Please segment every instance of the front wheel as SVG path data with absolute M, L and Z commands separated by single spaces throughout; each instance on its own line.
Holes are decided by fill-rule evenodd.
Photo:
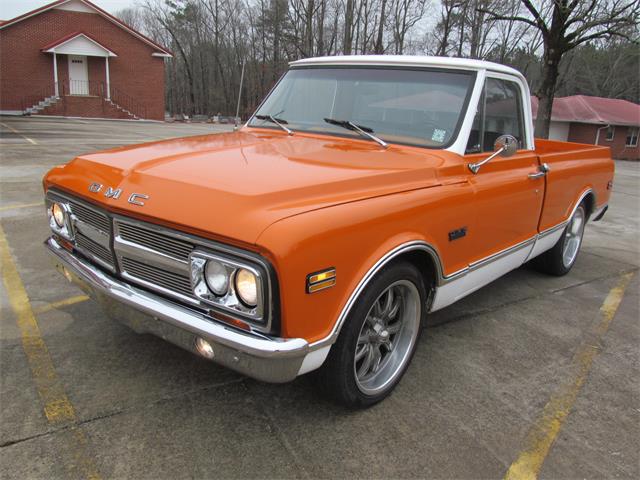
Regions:
M 539 270 L 552 275 L 561 276 L 567 274 L 573 266 L 577 258 L 582 242 L 585 226 L 587 222 L 586 209 L 583 202 L 578 207 L 570 219 L 561 237 L 553 248 L 542 254 L 533 260 L 534 266 Z
M 354 407 L 368 407 L 384 399 L 398 383 L 408 367 L 420 336 L 427 295 L 424 282 L 418 270 L 411 264 L 402 262 L 387 267 L 376 276 L 359 299 L 349 315 L 337 341 L 332 347 L 325 363 L 317 374 L 318 386 L 325 395 L 347 406 Z

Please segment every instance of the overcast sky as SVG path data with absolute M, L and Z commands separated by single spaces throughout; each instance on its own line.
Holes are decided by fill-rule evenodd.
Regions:
M 0 0 L 0 19 L 7 20 L 48 4 L 53 2 L 55 0 Z M 91 2 L 110 13 L 113 13 L 126 7 L 135 6 L 136 0 L 90 0 Z

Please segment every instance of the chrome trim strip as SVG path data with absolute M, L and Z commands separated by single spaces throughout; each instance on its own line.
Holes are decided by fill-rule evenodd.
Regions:
M 334 343 L 338 336 L 344 322 L 355 301 L 375 274 L 386 264 L 391 260 L 401 254 L 413 250 L 423 250 L 428 252 L 434 261 L 437 270 L 436 289 L 465 276 L 473 271 L 486 266 L 508 255 L 533 244 L 540 238 L 549 235 L 566 226 L 568 220 L 543 231 L 515 245 L 483 259 L 477 261 L 462 269 L 447 276 L 443 276 L 443 267 L 437 249 L 425 242 L 421 241 L 408 242 L 397 247 L 386 254 L 368 271 L 350 296 L 342 310 L 330 334 L 323 338 L 310 344 L 310 348 L 316 349 L 328 344 Z M 583 192 L 572 210 L 570 218 L 587 195 L 594 192 L 590 188 Z
M 513 246 L 503 250 L 499 252 L 488 257 L 470 264 L 468 272 L 473 271 L 489 264 L 502 258 L 523 248 L 525 248 L 534 243 L 538 235 L 535 236 L 521 242 Z
M 345 320 L 348 314 L 358 297 L 376 273 L 394 258 L 404 253 L 412 251 L 421 250 L 427 252 L 434 261 L 437 271 L 437 282 L 439 283 L 443 276 L 443 272 L 439 254 L 435 248 L 429 244 L 423 241 L 411 241 L 401 245 L 388 252 L 373 265 L 366 273 L 350 296 L 333 327 L 331 333 L 324 338 L 309 345 L 311 350 L 315 350 L 327 345 L 333 344 L 337 338 Z
M 537 235 L 536 235 L 517 244 L 472 263 L 468 266 L 443 278 L 441 282 L 438 286 L 442 286 L 459 279 L 467 274 L 485 266 L 529 245 L 535 242 Z
M 536 236 L 539 238 L 543 238 L 549 235 L 554 233 L 558 230 L 565 228 L 568 223 L 568 220 L 560 223 L 541 232 Z
M 202 314 L 120 281 L 107 275 L 97 268 L 79 259 L 63 248 L 51 237 L 45 243 L 46 248 L 58 264 L 62 264 L 68 272 L 74 274 L 96 291 L 165 322 L 249 355 L 261 358 L 288 357 L 300 357 L 306 354 L 309 350 L 307 341 L 301 338 L 285 339 L 241 332 L 210 320 Z

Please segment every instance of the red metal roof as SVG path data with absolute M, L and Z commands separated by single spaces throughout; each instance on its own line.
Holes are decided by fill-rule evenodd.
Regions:
M 555 98 L 553 106 L 551 119 L 555 121 L 594 124 L 633 126 L 640 126 L 640 105 L 625 100 L 579 95 Z M 536 118 L 538 106 L 538 97 L 532 96 L 531 98 L 533 117 Z
M 95 11 L 97 13 L 147 44 L 156 49 L 165 56 L 173 57 L 173 54 L 171 51 L 155 42 L 141 33 L 135 30 L 116 17 L 103 10 L 99 7 L 87 0 L 78 0 Z M 71 0 L 58 0 L 14 18 L 0 23 L 0 29 L 8 27 L 14 24 L 69 2 Z

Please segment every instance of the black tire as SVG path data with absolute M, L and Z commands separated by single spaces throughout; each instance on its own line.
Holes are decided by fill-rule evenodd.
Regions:
M 554 247 L 533 259 L 532 264 L 536 269 L 544 273 L 556 276 L 562 276 L 567 274 L 571 269 L 575 263 L 581 246 L 584 233 L 584 229 L 588 219 L 587 211 L 583 202 L 578 207 L 572 216 L 564 230 L 561 237 Z M 574 254 L 569 256 L 566 255 L 569 242 L 573 241 L 577 241 Z M 572 232 L 576 223 L 581 218 L 581 223 L 578 228 L 578 232 Z
M 324 365 L 315 373 L 315 384 L 323 396 L 338 403 L 351 408 L 364 408 L 374 405 L 388 396 L 403 376 L 412 358 L 419 340 L 426 315 L 427 291 L 422 277 L 416 267 L 406 262 L 399 262 L 389 265 L 377 274 L 357 300 L 348 316 L 336 342 L 332 347 Z M 378 360 L 378 371 L 371 374 L 374 378 L 386 371 L 389 376 L 387 380 L 382 376 L 380 390 L 374 392 L 366 391 L 365 383 L 356 371 L 356 349 L 362 345 L 359 355 L 362 357 L 362 350 L 366 347 L 373 351 L 375 343 L 382 353 L 382 360 Z M 379 318 L 384 317 L 384 312 L 376 309 L 388 301 L 389 291 L 392 301 L 398 303 L 399 307 L 395 308 L 395 303 L 389 307 L 396 310 L 396 320 L 389 320 L 382 331 L 373 328 L 382 324 L 372 325 L 372 319 L 376 318 L 374 312 L 380 312 Z M 386 340 L 393 348 L 385 347 L 379 342 Z M 369 336 L 366 345 L 362 343 L 363 336 Z M 392 329 L 397 329 L 395 334 L 389 334 Z M 397 340 L 399 346 L 391 345 Z M 365 359 L 360 361 L 363 368 Z

